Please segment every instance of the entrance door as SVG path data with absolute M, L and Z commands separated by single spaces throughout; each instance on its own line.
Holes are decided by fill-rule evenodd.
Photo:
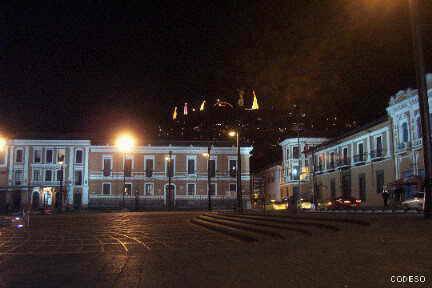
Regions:
M 32 209 L 38 209 L 40 204 L 40 195 L 38 191 L 34 191 L 32 195 Z
M 169 184 L 165 185 L 165 207 L 169 209 L 173 209 L 175 206 L 175 185 L 172 184 L 169 188 Z
M 82 196 L 80 192 L 76 192 L 75 194 L 74 192 L 73 201 L 73 205 L 74 209 L 79 209 L 81 206 L 81 198 Z
M 47 208 L 52 206 L 52 192 L 49 190 L 45 190 L 44 188 L 43 197 L 43 205 L 46 209 Z

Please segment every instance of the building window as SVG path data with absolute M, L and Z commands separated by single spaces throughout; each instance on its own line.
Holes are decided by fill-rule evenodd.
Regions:
M 210 185 L 210 195 L 217 195 L 217 185 L 215 183 L 211 183 Z M 207 186 L 207 190 L 209 188 L 208 184 Z M 209 191 L 207 191 L 208 192 L 209 194 Z
M 51 149 L 47 149 L 46 152 L 46 159 L 45 159 L 46 161 L 44 162 L 49 163 L 53 163 L 53 150 Z
M 291 173 L 291 179 L 294 180 L 299 180 L 300 168 L 297 164 L 296 166 L 293 166 Z
M 59 181 L 63 181 L 63 177 L 62 173 L 63 175 L 63 170 L 59 169 L 61 170 L 57 170 L 56 173 L 56 180 Z
M 103 183 L 102 186 L 102 194 L 105 195 L 110 195 L 111 193 L 111 183 Z
M 236 177 L 237 171 L 237 160 L 235 159 L 230 159 L 229 162 L 229 175 L 232 177 Z
M 132 183 L 126 183 L 124 188 L 126 189 L 124 191 L 125 195 L 131 196 L 132 187 Z
M 287 147 L 286 152 L 286 160 L 289 160 L 290 158 L 290 151 Z
M 229 192 L 231 196 L 232 196 L 236 195 L 237 189 L 237 184 L 235 183 L 230 183 L 229 186 Z
M 417 133 L 417 137 L 418 139 L 422 138 L 422 131 L 421 122 L 421 118 L 420 116 L 416 118 L 416 123 Z
M 376 171 L 376 192 L 378 193 L 382 193 L 384 186 L 384 171 L 382 170 L 378 170 L 380 171 Z
M 381 157 L 382 156 L 383 146 L 382 141 L 382 137 L 380 136 L 379 135 L 376 139 L 376 155 L 377 157 Z
M 132 168 L 133 166 L 132 159 L 124 159 L 124 164 L 123 162 L 124 167 L 124 171 L 125 177 L 131 177 L 132 175 Z
M 364 150 L 363 143 L 358 143 L 357 148 L 358 155 L 357 156 L 358 160 L 357 158 L 358 161 L 362 161 L 366 160 L 364 158 Z
M 41 171 L 39 170 L 33 170 L 33 181 L 41 181 Z
M 82 164 L 83 162 L 83 150 L 76 150 L 75 153 L 75 163 L 78 164 Z
M 75 182 L 74 181 L 75 185 L 80 186 L 82 185 L 82 170 L 75 170 L 74 178 Z
M 210 172 L 210 177 L 215 177 L 216 175 L 216 160 L 214 159 L 210 159 L 209 163 L 207 164 L 210 165 L 208 168 Z
M 293 152 L 293 159 L 299 159 L 300 157 L 300 151 L 299 146 L 295 146 L 292 148 Z
M 145 183 L 144 190 L 146 196 L 150 196 L 154 194 L 154 184 L 152 183 Z
M 15 173 L 15 185 L 21 185 L 23 184 L 23 180 L 24 174 L 23 170 L 16 170 Z
M 173 177 L 174 176 L 175 166 L 175 158 L 170 158 L 172 159 L 166 159 L 165 162 L 166 175 L 169 177 Z
M 41 163 L 42 159 L 42 151 L 40 150 L 34 150 L 33 155 L 33 163 Z
M 16 152 L 15 162 L 18 163 L 23 163 L 23 152 L 25 152 L 21 149 L 17 149 Z
M 112 166 L 112 158 L 110 157 L 103 157 L 103 176 L 106 177 L 111 176 Z
M 145 165 L 146 177 L 152 177 L 152 175 L 154 168 L 154 160 L 150 158 L 146 158 L 145 161 Z
M 52 181 L 52 171 L 50 170 L 46 170 L 45 173 L 45 181 L 49 182 Z
M 408 142 L 409 138 L 408 131 L 408 123 L 406 122 L 404 122 L 401 127 L 401 139 L 402 141 L 400 142 Z
M 188 157 L 187 162 L 187 167 L 188 175 L 192 175 L 196 173 L 195 169 L 196 159 L 193 157 Z
M 61 163 L 60 162 L 64 163 L 65 159 L 65 149 L 58 149 L 57 152 L 57 163 Z
M 330 168 L 333 168 L 331 169 L 335 168 L 335 154 L 336 153 L 332 152 L 330 154 Z
M 187 186 L 187 195 L 191 195 L 191 196 L 196 194 L 196 187 L 195 183 L 188 183 Z
M 346 165 L 348 164 L 348 148 L 344 147 L 346 148 L 343 148 L 343 164 Z

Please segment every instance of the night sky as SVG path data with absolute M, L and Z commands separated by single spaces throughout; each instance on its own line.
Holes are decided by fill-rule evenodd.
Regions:
M 106 1 L 81 2 L 69 0 L 69 4 L 43 4 L 50 1 L 32 1 L 21 6 L 3 3 L 1 7 L 0 40 L 0 130 L 11 135 L 76 133 L 92 137 L 109 137 L 123 127 L 131 127 L 137 131 L 154 131 L 160 123 L 169 123 L 170 109 L 185 102 L 198 104 L 202 99 L 220 98 L 235 102 L 238 89 L 255 90 L 264 109 L 275 107 L 283 113 L 294 104 L 301 106 L 311 118 L 319 120 L 323 111 L 337 114 L 342 122 L 355 120 L 359 123 L 365 123 L 385 113 L 389 97 L 399 90 L 415 86 L 415 79 L 407 0 L 339 0 L 319 1 L 284 0 L 280 1 L 174 1 L 139 1 L 135 4 L 111 4 Z M 432 37 L 425 37 L 425 49 L 427 68 L 432 62 Z M 432 11 L 432 1 L 424 1 L 427 6 L 421 10 L 426 13 Z M 432 14 L 424 14 L 424 22 L 432 24 Z M 432 26 L 425 27 L 425 35 L 431 35 Z

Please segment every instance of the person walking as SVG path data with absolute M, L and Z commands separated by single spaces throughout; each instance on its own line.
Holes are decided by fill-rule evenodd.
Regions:
M 384 203 L 384 208 L 387 208 L 388 206 L 389 191 L 386 189 L 384 189 L 382 193 L 382 195 Z

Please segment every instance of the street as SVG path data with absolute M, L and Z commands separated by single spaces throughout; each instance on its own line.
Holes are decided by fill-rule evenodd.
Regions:
M 202 216 L 206 212 L 129 212 L 107 213 L 85 212 L 57 215 L 31 215 L 30 225 L 22 228 L 0 227 L 0 287 L 396 287 L 389 281 L 392 275 L 425 275 L 427 282 L 413 287 L 431 287 L 432 272 L 430 241 L 432 237 L 432 223 L 414 215 L 310 215 L 300 214 L 287 219 L 280 217 L 273 220 L 252 215 L 240 218 L 229 214 L 223 215 L 211 214 Z M 199 225 L 199 221 L 219 226 L 230 225 L 237 231 L 246 231 L 255 241 L 245 241 L 238 237 Z

